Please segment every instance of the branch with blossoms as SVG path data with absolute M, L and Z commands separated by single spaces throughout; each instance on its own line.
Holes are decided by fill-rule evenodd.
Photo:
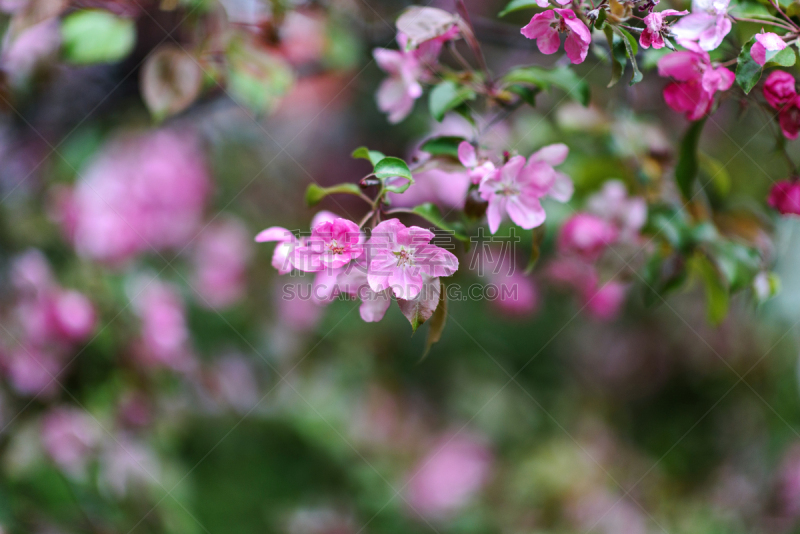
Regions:
M 724 95 L 738 89 L 741 103 L 774 112 L 781 134 L 776 140 L 794 177 L 776 184 L 767 203 L 783 214 L 800 214 L 800 181 L 785 142 L 800 135 L 800 101 L 794 76 L 782 69 L 795 65 L 800 27 L 794 19 L 797 10 L 784 11 L 778 3 L 729 5 L 727 0 L 694 0 L 690 10 L 658 9 L 659 0 L 512 0 L 499 16 L 530 9 L 538 10 L 520 30 L 521 38 L 533 40 L 540 53 L 551 56 L 562 49 L 572 66 L 585 62 L 590 52 L 611 67 L 609 88 L 617 84 L 630 64 L 630 86 L 644 80 L 643 64 L 656 66 L 658 75 L 669 80 L 662 92 L 665 104 L 691 122 L 680 144 L 672 185 L 632 195 L 627 184 L 611 179 L 558 228 L 553 256 L 539 272 L 552 284 L 576 293 L 593 316 L 607 320 L 617 315 L 633 285 L 643 285 L 646 303 L 655 303 L 690 280 L 698 280 L 707 288 L 709 321 L 717 323 L 726 317 L 731 294 L 748 289 L 758 302 L 774 294 L 778 282 L 770 271 L 771 253 L 748 232 L 722 222 L 729 215 L 718 210 L 700 178 L 704 175 L 712 180 L 723 171 L 698 149 L 704 127 Z M 349 194 L 364 199 L 368 210 L 358 223 L 322 211 L 312 222 L 310 234 L 299 237 L 282 228 L 269 228 L 257 236 L 258 242 L 278 242 L 272 262 L 280 272 L 313 272 L 325 302 L 342 293 L 360 297 L 363 320 L 380 321 L 394 297 L 414 329 L 430 319 L 432 340 L 439 338 L 446 314 L 442 278 L 455 274 L 459 264 L 457 256 L 432 242 L 440 231 L 468 247 L 485 223 L 492 235 L 509 223 L 531 233 L 531 270 L 545 244 L 548 201 L 575 204 L 573 178 L 557 169 L 570 155 L 566 143 L 551 144 L 527 155 L 488 146 L 486 132 L 524 106 L 536 107 L 539 94 L 556 88 L 585 107 L 591 104 L 589 83 L 562 60 L 552 67 L 521 65 L 498 75 L 487 61 L 464 1 L 456 0 L 454 12 L 428 7 L 410 7 L 397 20 L 397 49 L 375 48 L 373 58 L 387 76 L 376 92 L 377 105 L 393 125 L 406 119 L 427 90 L 430 117 L 440 123 L 450 116 L 460 116 L 474 126 L 467 132 L 428 135 L 409 162 L 362 147 L 352 154 L 371 163 L 373 171 L 357 181 L 328 187 L 310 186 L 305 199 L 313 206 L 329 195 Z M 737 57 L 724 58 L 718 48 L 730 37 L 734 23 L 752 28 Z M 417 217 L 433 227 L 433 231 L 401 222 L 400 217 Z M 762 102 L 753 91 L 766 70 Z M 478 110 L 489 110 L 496 116 L 488 120 Z

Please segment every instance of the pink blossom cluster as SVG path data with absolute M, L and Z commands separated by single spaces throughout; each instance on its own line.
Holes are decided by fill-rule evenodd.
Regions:
M 215 310 L 226 308 L 238 302 L 245 296 L 247 285 L 247 270 L 251 254 L 251 238 L 248 230 L 242 221 L 231 216 L 210 222 L 197 237 L 192 255 L 193 265 L 193 274 L 191 280 L 191 287 L 197 295 L 199 305 Z
M 534 15 L 530 22 L 521 31 L 522 35 L 530 39 L 535 40 L 540 51 L 544 54 L 552 54 L 558 51 L 561 42 L 560 35 L 566 34 L 565 49 L 568 58 L 574 64 L 582 63 L 586 58 L 591 40 L 591 33 L 589 29 L 576 15 L 572 9 L 560 9 L 556 8 Z M 570 2 L 558 2 L 562 5 Z
M 95 329 L 97 320 L 95 308 L 91 301 L 82 293 L 61 287 L 53 277 L 47 260 L 39 250 L 30 250 L 14 259 L 11 266 L 11 278 L 15 297 L 9 315 L 2 319 L 3 328 L 0 332 L 2 364 L 8 379 L 15 390 L 22 395 L 32 396 L 52 394 L 58 389 L 60 376 L 74 351 L 80 344 L 88 340 Z
M 666 103 L 674 110 L 685 114 L 687 119 L 693 121 L 701 119 L 710 112 L 714 103 L 715 92 L 728 90 L 732 85 L 735 79 L 735 74 L 725 67 L 714 67 L 707 52 L 699 48 L 676 52 L 663 56 L 658 63 L 658 71 L 660 76 L 672 78 L 672 82 L 665 87 L 663 94 Z
M 186 245 L 195 234 L 202 219 L 206 201 L 211 190 L 211 185 L 203 154 L 194 138 L 188 132 L 165 129 L 144 134 L 126 134 L 110 142 L 80 175 L 77 184 L 59 198 L 58 214 L 63 230 L 81 256 L 109 264 L 119 264 L 147 252 L 160 253 L 168 249 L 178 249 Z
M 298 238 L 285 228 L 271 227 L 258 234 L 256 242 L 278 242 L 271 262 L 281 275 L 294 270 L 315 274 L 314 297 L 321 303 L 328 302 L 339 293 L 358 297 L 362 301 L 360 312 L 362 319 L 368 322 L 381 321 L 391 302 L 391 295 L 402 301 L 425 301 L 435 309 L 439 294 L 439 278 L 452 275 L 458 269 L 458 260 L 452 253 L 429 242 L 434 238 L 434 232 L 415 226 L 407 227 L 397 219 L 389 219 L 376 225 L 368 238 L 355 222 L 322 211 L 312 220 L 311 236 Z
M 574 187 L 570 177 L 554 168 L 566 160 L 569 148 L 563 144 L 554 144 L 543 147 L 527 159 L 521 156 L 513 156 L 499 168 L 489 161 L 480 161 L 473 146 L 466 141 L 459 145 L 459 157 L 462 164 L 466 167 L 473 182 L 478 184 L 478 190 L 481 198 L 487 202 L 487 220 L 491 233 L 496 233 L 506 216 L 523 229 L 531 229 L 541 225 L 546 220 L 546 213 L 540 202 L 543 198 L 550 197 L 560 202 L 568 202 L 572 196 Z
M 647 208 L 645 200 L 639 197 L 630 197 L 624 184 L 616 179 L 606 182 L 602 190 L 587 200 L 586 211 L 576 213 L 565 222 L 560 231 L 557 245 L 559 256 L 548 266 L 548 276 L 557 283 L 572 288 L 579 296 L 586 311 L 592 316 L 601 320 L 613 319 L 620 311 L 625 299 L 627 284 L 613 279 L 603 282 L 597 264 L 603 254 L 616 245 L 636 245 L 640 239 L 640 231 L 646 222 Z

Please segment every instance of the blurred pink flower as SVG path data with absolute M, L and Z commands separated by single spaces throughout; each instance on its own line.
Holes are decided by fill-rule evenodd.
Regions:
M 326 45 L 326 34 L 325 21 L 320 17 L 308 13 L 304 13 L 294 10 L 288 10 L 280 27 L 280 46 L 281 50 L 288 60 L 296 65 L 316 61 L 322 56 Z
M 100 457 L 99 484 L 118 498 L 124 497 L 135 490 L 140 490 L 152 485 L 161 485 L 161 471 L 157 457 L 148 445 L 124 433 L 117 432 L 112 440 L 107 441 Z
M 629 196 L 625 184 L 618 180 L 609 180 L 603 186 L 601 190 L 587 199 L 586 207 L 589 212 L 597 215 L 615 225 L 620 241 L 634 242 L 638 240 L 639 234 L 647 219 L 647 204 L 644 198 L 636 196 Z
M 32 396 L 47 397 L 53 395 L 60 387 L 57 381 L 63 368 L 60 358 L 48 351 L 31 346 L 20 346 L 9 352 L 6 363 L 8 378 L 13 388 L 20 394 L 26 396 Z
M 546 273 L 548 278 L 555 283 L 575 291 L 581 303 L 582 308 L 592 317 L 601 321 L 607 321 L 615 319 L 619 314 L 625 301 L 628 285 L 622 282 L 611 280 L 604 283 L 600 281 L 600 277 L 594 265 L 576 258 L 561 257 L 554 260 L 548 265 Z
M 490 300 L 491 304 L 505 314 L 513 316 L 527 316 L 533 314 L 539 307 L 539 290 L 533 278 L 525 275 L 523 270 L 514 262 L 513 253 L 503 248 L 485 247 L 481 250 L 476 249 L 476 254 L 482 255 L 479 273 L 487 278 L 490 284 L 497 288 L 497 297 Z
M 783 71 L 773 71 L 765 81 L 764 90 L 765 97 L 770 106 L 779 111 L 778 118 L 783 135 L 789 139 L 796 139 L 800 133 L 800 95 L 797 95 L 794 78 L 789 74 Z
M 194 234 L 202 218 L 205 204 L 211 186 L 203 154 L 193 136 L 187 131 L 161 130 L 144 134 L 122 136 L 106 145 L 84 171 L 69 197 L 62 201 L 60 217 L 62 226 L 80 255 L 99 261 L 114 264 L 121 263 L 145 252 L 157 252 L 186 245 Z
M 493 460 L 491 452 L 481 440 L 467 436 L 444 436 L 417 465 L 408 484 L 407 491 L 408 503 L 412 511 L 423 516 L 435 518 L 446 517 L 466 505 L 482 488 L 490 478 Z
M 591 40 L 591 33 L 584 23 L 579 19 L 571 9 L 553 9 L 534 15 L 529 24 L 522 28 L 521 33 L 527 38 L 536 40 L 540 51 L 544 54 L 552 54 L 558 51 L 560 44 L 560 33 L 566 33 L 565 50 L 570 61 L 574 64 L 582 63 L 586 58 Z
M 248 230 L 240 220 L 231 218 L 212 223 L 200 234 L 193 255 L 194 262 L 193 289 L 200 295 L 198 301 L 201 305 L 214 309 L 226 308 L 238 302 L 245 294 L 247 281 L 246 276 L 247 267 L 251 254 L 251 244 Z
M 776 183 L 771 190 L 768 199 L 768 204 L 782 214 L 787 215 L 800 215 L 800 183 L 796 180 L 784 180 Z
M 145 275 L 132 282 L 130 290 L 133 310 L 141 320 L 141 330 L 139 339 L 134 348 L 134 353 L 139 363 L 147 367 L 166 367 L 178 371 L 189 371 L 193 364 L 193 357 L 189 347 L 189 334 L 184 307 L 184 303 L 177 289 L 171 285 L 159 280 L 148 280 Z
M 604 250 L 617 239 L 618 232 L 614 226 L 601 217 L 586 213 L 576 213 L 565 222 L 559 233 L 558 246 L 561 253 L 576 254 L 589 261 L 597 260 Z
M 255 377 L 255 373 L 250 361 L 240 355 L 228 355 L 216 361 L 207 374 L 208 387 L 214 399 L 222 405 L 241 413 L 247 413 L 257 405 L 261 397 Z
M 719 47 L 725 36 L 731 31 L 732 23 L 727 14 L 729 0 L 692 0 L 692 13 L 684 17 L 672 27 L 672 32 L 676 37 L 678 43 L 687 48 L 693 48 L 698 47 L 703 50 L 710 51 Z
M 63 472 L 73 477 L 79 478 L 85 474 L 88 462 L 100 442 L 102 436 L 100 427 L 90 415 L 81 409 L 73 408 L 58 407 L 47 413 L 42 419 L 41 434 L 42 443 L 46 452 Z
M 561 202 L 566 202 L 572 196 L 573 186 L 570 178 L 564 174 L 554 170 L 553 167 L 562 163 L 567 158 L 568 148 L 562 144 L 555 144 L 544 147 L 532 155 L 526 164 L 526 159 L 519 155 L 511 158 L 505 165 L 483 180 L 479 189 L 481 197 L 488 202 L 487 217 L 491 233 L 496 233 L 502 221 L 507 214 L 515 224 L 525 229 L 530 229 L 541 225 L 547 216 L 539 200 L 547 195 Z
M 4 72 L 10 76 L 14 84 L 19 84 L 24 82 L 36 71 L 37 67 L 49 59 L 56 60 L 61 41 L 61 36 L 58 20 L 51 18 L 25 29 L 13 41 L 5 43 L 0 61 Z
M 400 33 L 397 38 L 400 50 L 394 50 L 379 48 L 373 50 L 373 57 L 380 68 L 390 76 L 381 83 L 376 96 L 379 109 L 384 112 L 389 114 L 388 120 L 392 123 L 398 123 L 407 117 L 412 110 L 415 100 L 421 96 L 423 91 L 420 81 L 424 81 L 430 77 L 430 68 L 438 62 L 438 58 L 443 42 L 455 37 L 457 33 L 452 33 L 442 37 L 426 41 L 413 50 L 407 50 L 408 37 Z
M 664 38 L 663 34 L 669 32 L 669 26 L 664 17 L 685 15 L 689 11 L 679 11 L 672 9 L 668 9 L 660 12 L 652 12 L 644 17 L 645 26 L 640 36 L 639 43 L 644 48 L 648 48 L 652 45 L 653 49 L 659 49 L 665 46 Z
M 751 48 L 751 57 L 756 63 L 762 66 L 766 64 L 767 60 L 767 52 L 776 52 L 785 49 L 787 45 L 780 36 L 771 32 L 764 33 L 758 33 L 755 37 L 756 41 Z
M 621 312 L 626 296 L 628 285 L 619 281 L 611 280 L 604 283 L 595 281 L 593 286 L 588 286 L 583 295 L 587 313 L 596 319 L 603 321 L 609 321 L 615 319 Z
M 320 321 L 324 309 L 311 296 L 312 290 L 306 283 L 300 282 L 284 283 L 278 279 L 276 286 L 276 310 L 279 324 L 283 327 L 296 332 L 303 332 L 313 330 Z
M 86 339 L 95 330 L 96 318 L 94 307 L 89 299 L 79 292 L 71 290 L 60 291 L 54 295 L 53 310 L 54 325 L 62 336 L 68 340 L 78 342 Z
M 671 53 L 661 58 L 658 63 L 659 76 L 671 77 L 674 81 L 665 87 L 663 94 L 665 101 L 673 110 L 685 113 L 688 120 L 695 121 L 703 117 L 709 113 L 713 105 L 715 92 L 729 89 L 734 82 L 735 76 L 731 71 L 724 67 L 714 68 L 707 52 L 690 50 Z
M 434 278 L 451 275 L 458 269 L 458 259 L 450 252 L 445 249 L 429 243 L 434 236 L 433 232 L 416 226 L 406 227 L 397 219 L 391 219 L 380 223 L 373 229 L 369 243 L 369 267 L 367 276 L 370 288 L 377 294 L 390 288 L 397 298 L 408 300 L 415 298 L 422 289 L 425 277 Z

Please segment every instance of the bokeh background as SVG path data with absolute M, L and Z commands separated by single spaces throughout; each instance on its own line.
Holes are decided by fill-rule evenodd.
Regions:
M 425 327 L 415 335 L 396 306 L 377 324 L 361 322 L 356 301 L 340 300 L 323 307 L 305 299 L 285 299 L 284 285 L 309 283 L 304 277 L 278 276 L 270 264 L 273 246 L 252 241 L 257 232 L 271 225 L 306 230 L 316 210 L 304 206 L 305 187 L 356 181 L 369 171 L 349 154 L 360 145 L 410 159 L 424 135 L 470 131 L 459 116 L 432 123 L 422 100 L 409 120 L 391 127 L 373 98 L 383 75 L 370 56 L 374 47 L 394 47 L 394 20 L 407 3 L 393 0 L 278 1 L 254 0 L 3 0 L 2 89 L 0 99 L 0 531 L 12 533 L 278 533 L 305 534 L 412 533 L 800 533 L 800 417 L 796 327 L 800 319 L 800 237 L 795 220 L 778 220 L 761 206 L 771 184 L 786 173 L 784 161 L 770 156 L 774 142 L 770 119 L 728 98 L 708 124 L 701 144 L 713 201 L 752 215 L 737 220 L 775 263 L 783 284 L 779 297 L 758 306 L 746 294 L 733 298 L 730 316 L 719 327 L 708 324 L 702 287 L 694 281 L 655 306 L 644 306 L 644 287 L 627 275 L 628 296 L 620 313 L 609 314 L 552 287 L 544 273 L 556 230 L 571 208 L 550 205 L 543 257 L 533 274 L 509 278 L 520 287 L 517 300 L 451 300 L 444 337 L 423 360 Z M 545 143 L 566 142 L 572 151 L 564 169 L 576 182 L 575 207 L 612 177 L 642 187 L 671 178 L 676 143 L 687 123 L 661 101 L 662 79 L 650 74 L 642 85 L 605 90 L 609 69 L 593 57 L 576 70 L 596 88 L 588 109 L 555 92 L 540 95 L 537 105 L 490 125 L 495 110 L 481 110 L 483 144 L 527 155 Z M 550 65 L 563 59 L 542 56 L 519 32 L 525 12 L 499 20 L 504 1 L 466 1 L 493 71 L 523 64 Z M 366 213 L 358 200 L 331 198 L 319 206 L 357 221 Z M 471 254 L 459 247 L 462 268 L 451 282 L 466 286 L 488 282 L 466 268 Z M 418 193 L 450 209 L 446 192 Z M 521 243 L 517 259 L 523 266 L 531 246 Z M 74 18 L 89 9 L 101 18 Z

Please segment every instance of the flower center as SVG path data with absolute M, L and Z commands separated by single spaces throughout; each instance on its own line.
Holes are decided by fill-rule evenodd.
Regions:
M 511 184 L 503 184 L 496 192 L 497 195 L 506 196 L 506 197 L 515 196 L 520 194 L 520 190 Z
M 405 247 L 401 247 L 399 251 L 393 251 L 393 253 L 397 258 L 397 267 L 401 267 L 413 265 L 414 261 L 413 255 L 411 251 L 406 249 Z
M 328 245 L 328 249 L 332 254 L 336 255 L 344 253 L 345 246 L 338 244 L 337 240 L 333 239 Z

